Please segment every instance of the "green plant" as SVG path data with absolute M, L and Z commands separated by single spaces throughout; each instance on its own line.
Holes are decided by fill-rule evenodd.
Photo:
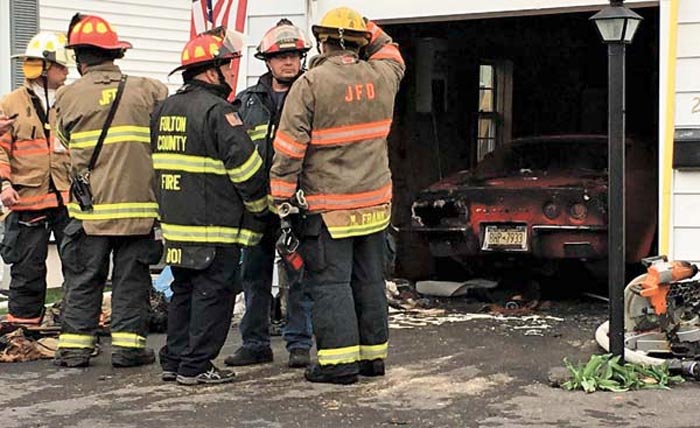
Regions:
M 685 382 L 681 376 L 670 376 L 667 364 L 649 366 L 631 363 L 620 364 L 620 358 L 611 354 L 594 355 L 584 364 L 580 363 L 575 365 L 564 358 L 564 364 L 570 374 L 570 378 L 560 386 L 567 390 L 581 390 L 590 393 L 600 390 L 619 392 L 640 389 L 670 389 L 670 385 Z
M 46 294 L 45 303 L 48 304 L 52 304 L 62 299 L 64 292 L 63 294 L 63 289 L 59 287 L 60 288 L 48 288 Z

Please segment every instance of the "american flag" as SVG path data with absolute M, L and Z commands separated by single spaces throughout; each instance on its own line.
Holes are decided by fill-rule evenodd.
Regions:
M 192 12 L 190 38 L 194 38 L 198 34 L 219 26 L 223 26 L 240 32 L 244 32 L 244 28 L 247 6 L 247 0 L 193 0 L 192 5 Z
M 247 6 L 248 0 L 193 0 L 192 5 L 190 39 L 197 35 L 210 29 L 221 26 L 238 31 L 243 33 L 246 20 Z M 234 76 L 238 77 L 240 66 L 240 59 L 233 59 L 231 65 L 231 70 Z M 232 92 L 233 97 L 236 92 L 235 86 Z

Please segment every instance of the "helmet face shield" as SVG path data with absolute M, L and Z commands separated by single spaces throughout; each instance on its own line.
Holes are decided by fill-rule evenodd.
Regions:
M 222 27 L 217 28 L 201 34 L 186 43 L 181 54 L 181 65 L 172 71 L 171 73 L 189 68 L 207 65 L 221 65 L 236 58 L 240 58 L 244 45 L 243 35 L 238 32 L 226 29 Z
M 241 52 L 243 52 L 243 35 L 237 31 L 231 30 L 227 30 L 222 36 L 223 38 L 219 52 L 216 58 L 238 58 L 241 56 Z
M 296 51 L 303 55 L 312 47 L 300 29 L 292 25 L 279 25 L 269 30 L 264 36 L 257 48 L 256 58 L 261 59 L 285 52 Z

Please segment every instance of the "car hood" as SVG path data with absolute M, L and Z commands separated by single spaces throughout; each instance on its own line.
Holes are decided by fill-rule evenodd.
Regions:
M 598 187 L 607 183 L 607 176 L 604 172 L 588 171 L 554 171 L 538 172 L 524 171 L 519 174 L 488 177 L 483 177 L 476 175 L 469 171 L 460 171 L 428 187 L 424 192 L 437 192 L 473 189 L 496 189 L 513 190 L 543 188 L 585 188 Z

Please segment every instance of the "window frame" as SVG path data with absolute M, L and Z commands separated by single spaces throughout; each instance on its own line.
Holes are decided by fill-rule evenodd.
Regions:
M 478 164 L 489 153 L 512 139 L 512 102 L 513 80 L 513 63 L 509 60 L 480 60 L 478 70 L 478 105 L 475 142 L 476 141 L 475 157 Z M 486 66 L 491 67 L 491 87 L 482 87 L 482 68 Z M 482 95 L 485 90 L 491 91 L 491 111 L 482 110 Z M 486 132 L 482 127 L 484 123 L 489 123 L 489 128 L 493 128 L 492 135 L 485 137 L 483 135 L 491 134 L 491 131 Z
M 20 1 L 11 1 L 9 6 L 10 26 L 10 55 L 23 54 L 31 38 L 39 32 L 39 0 L 24 0 Z M 15 89 L 23 85 L 24 77 L 21 60 L 13 60 L 11 66 L 11 89 Z

